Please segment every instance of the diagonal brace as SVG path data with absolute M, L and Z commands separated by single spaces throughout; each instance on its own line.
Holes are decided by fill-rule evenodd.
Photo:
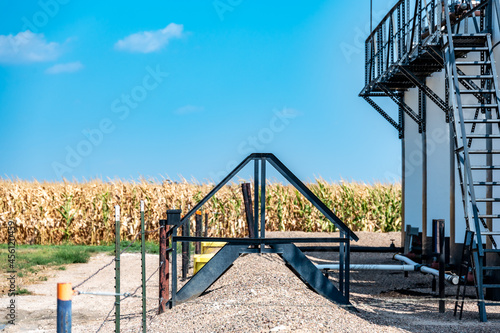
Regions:
M 396 94 L 394 93 L 384 85 L 380 84 L 378 84 L 378 88 L 379 86 L 386 94 L 389 97 L 408 114 L 417 124 L 421 124 L 422 120 L 418 114 L 409 106 Z
M 413 73 L 409 70 L 403 66 L 399 66 L 399 68 L 403 74 L 425 94 L 430 99 L 440 108 L 446 113 L 448 113 L 450 109 L 447 104 L 422 81 Z
M 363 100 L 364 99 L 385 119 L 395 128 L 399 131 L 401 130 L 401 129 L 398 123 L 390 116 L 379 106 L 368 96 L 362 96 Z

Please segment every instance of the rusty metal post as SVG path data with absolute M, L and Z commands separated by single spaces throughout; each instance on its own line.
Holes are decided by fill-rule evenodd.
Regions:
M 204 237 L 208 237 L 208 212 L 205 213 L 204 229 Z
M 159 303 L 158 314 L 164 313 L 166 308 L 166 304 L 169 298 L 169 264 L 167 252 L 168 244 L 167 231 L 167 227 L 166 220 L 160 220 L 159 243 L 159 263 L 160 267 L 159 272 Z
M 190 254 L 189 252 L 190 242 L 185 242 L 184 240 L 182 243 L 182 278 L 183 280 L 187 279 L 188 272 L 189 268 L 189 264 Z M 182 236 L 187 237 L 191 236 L 190 235 L 190 221 L 188 220 L 182 227 Z
M 253 205 L 251 195 L 251 190 L 250 183 L 243 183 L 241 184 L 244 203 L 246 220 L 250 238 L 256 238 L 255 235 L 255 230 L 254 223 L 255 223 L 253 215 Z

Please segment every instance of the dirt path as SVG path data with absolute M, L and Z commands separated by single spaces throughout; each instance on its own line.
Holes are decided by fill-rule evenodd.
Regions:
M 424 297 L 432 297 L 431 284 L 432 278 L 412 271 L 407 279 L 399 272 L 358 271 L 351 274 L 351 300 L 357 311 L 351 311 L 330 302 L 308 289 L 284 264 L 281 258 L 274 254 L 256 255 L 241 256 L 231 269 L 203 295 L 194 301 L 182 304 L 159 316 L 154 316 L 154 310 L 157 306 L 158 284 L 157 273 L 148 283 L 148 331 L 155 332 L 290 332 L 481 332 L 500 331 L 500 312 L 491 314 L 489 323 L 478 323 L 476 303 L 466 303 L 463 321 L 453 318 L 453 304 L 448 302 L 445 314 L 439 314 L 436 301 L 416 302 Z M 5 327 L 4 332 L 55 332 L 56 314 L 56 282 L 66 282 L 79 283 L 112 260 L 112 256 L 100 254 L 91 258 L 90 263 L 70 265 L 63 271 L 53 271 L 48 281 L 24 287 L 35 294 L 17 297 L 17 325 Z M 113 307 L 114 297 L 79 295 L 73 299 L 73 332 L 95 332 Z M 121 261 L 122 277 L 121 283 L 123 292 L 133 292 L 140 284 L 140 254 L 124 254 Z M 122 316 L 122 332 L 137 332 L 140 327 L 141 298 L 128 298 L 122 302 L 121 310 Z M 79 288 L 80 291 L 114 291 L 114 263 Z M 400 244 L 400 233 L 385 234 L 359 233 L 360 242 L 354 245 L 388 246 L 394 238 L 396 247 Z M 397 264 L 391 258 L 391 254 L 352 253 L 352 263 Z M 158 266 L 158 255 L 147 255 L 147 275 L 154 273 Z M 317 264 L 336 260 L 334 254 L 316 253 L 311 257 Z M 112 313 L 101 332 L 112 332 L 114 328 L 114 313 Z M 287 233 L 296 237 L 318 237 L 318 234 L 304 233 Z M 4 310 L 10 299 L 1 297 L 0 306 Z M 452 297 L 457 289 L 448 285 L 447 296 Z M 272 237 L 285 236 L 272 233 Z M 335 276 L 331 274 L 331 279 L 335 282 Z

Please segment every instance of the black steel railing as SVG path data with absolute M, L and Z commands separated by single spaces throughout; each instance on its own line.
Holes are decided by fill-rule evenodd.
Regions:
M 480 28 L 474 29 L 478 32 L 489 29 L 489 24 L 485 26 L 483 20 L 490 1 L 463 1 L 463 7 L 461 2 L 437 0 L 400 0 L 394 5 L 366 39 L 365 44 L 365 86 L 370 85 L 385 75 L 395 66 L 420 56 L 422 52 L 422 46 L 441 43 L 440 34 L 445 28 L 444 6 L 445 2 L 450 8 L 450 15 L 454 26 L 459 26 L 461 21 L 466 17 L 479 16 L 481 20 Z

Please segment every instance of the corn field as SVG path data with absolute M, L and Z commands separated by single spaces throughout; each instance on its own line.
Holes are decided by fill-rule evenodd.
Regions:
M 92 181 L 81 183 L 76 182 L 44 183 L 0 179 L 0 227 L 6 231 L 8 221 L 14 221 L 17 227 L 16 240 L 19 244 L 58 244 L 63 243 L 86 244 L 114 243 L 114 205 L 119 204 L 121 208 L 121 238 L 131 240 L 140 230 L 140 201 L 145 200 L 145 210 L 146 230 L 158 229 L 160 219 L 166 219 L 166 209 L 181 209 L 186 212 L 198 202 L 211 190 L 212 185 L 191 183 L 186 181 L 178 183 L 167 181 L 162 183 L 146 181 L 134 182 L 114 181 L 110 182 Z M 306 185 L 354 231 L 367 231 L 378 232 L 399 231 L 401 227 L 401 186 L 397 184 L 378 184 L 370 185 L 354 182 L 330 183 L 318 178 L 315 182 Z M 266 188 L 266 231 L 336 231 L 335 227 L 292 186 L 270 182 Z M 203 216 L 208 213 L 208 235 L 220 237 L 243 237 L 247 234 L 241 185 L 234 183 L 224 187 L 204 205 Z M 0 243 L 7 243 L 7 232 L 0 232 Z M 157 234 L 153 233 L 147 236 L 152 240 L 156 240 Z M 191 223 L 192 233 L 195 223 Z

